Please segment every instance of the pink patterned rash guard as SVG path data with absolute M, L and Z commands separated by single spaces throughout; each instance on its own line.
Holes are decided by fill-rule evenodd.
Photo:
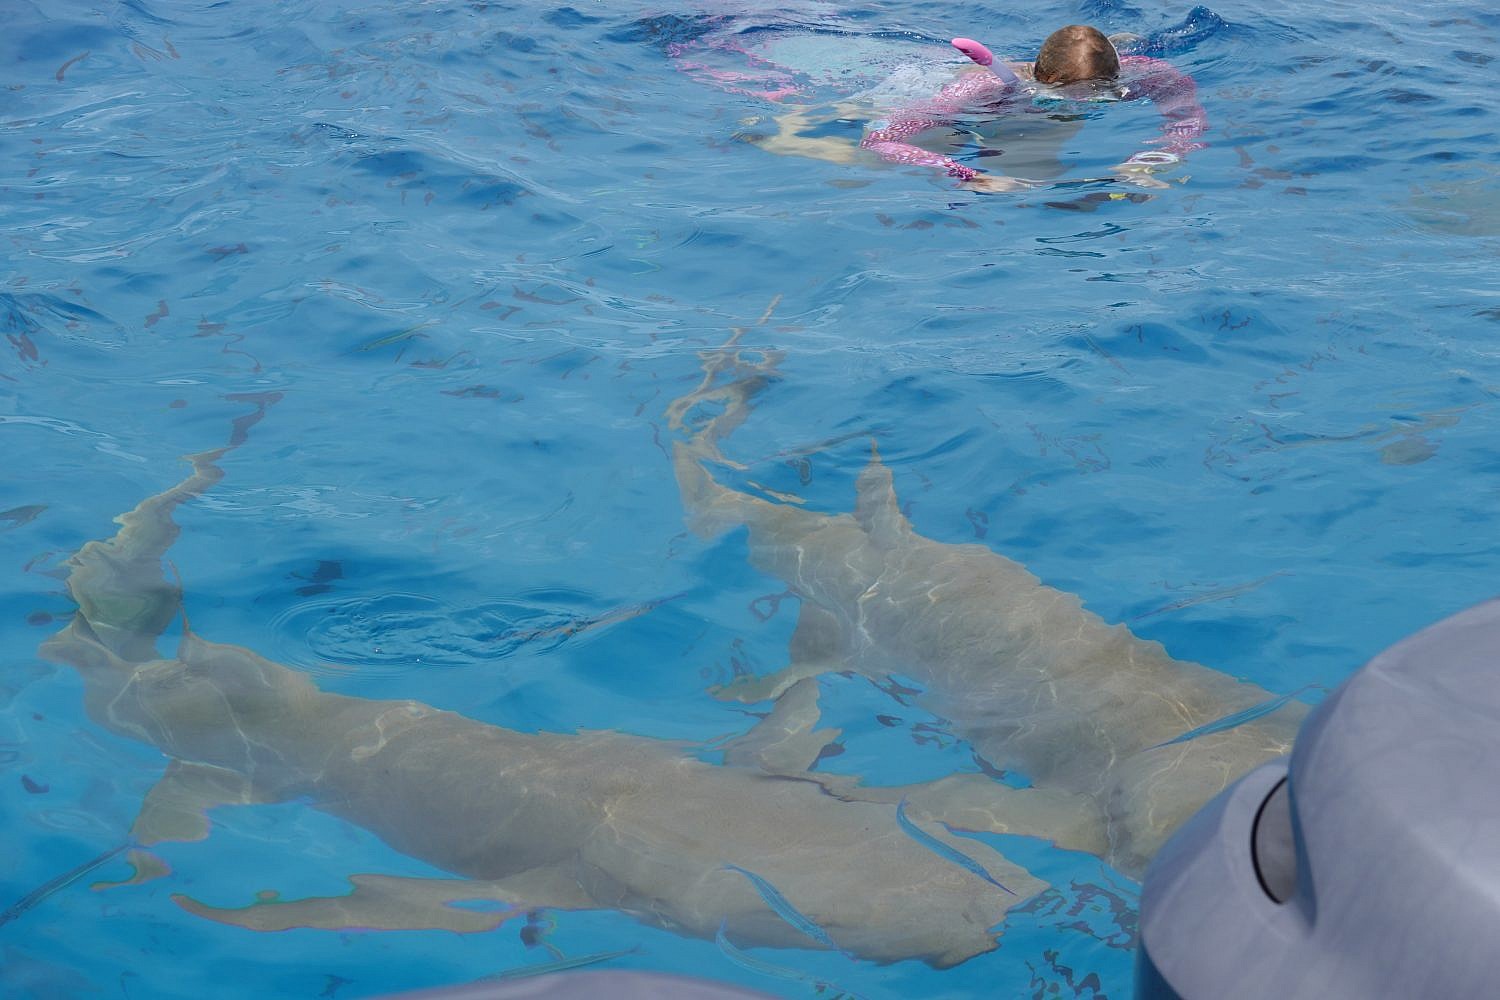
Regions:
M 912 145 L 908 140 L 921 133 L 948 123 L 955 114 L 997 101 L 1012 92 L 1012 84 L 994 72 L 970 72 L 947 85 L 927 103 L 895 112 L 885 126 L 868 132 L 860 144 L 890 162 L 935 167 L 960 180 L 969 180 L 981 173 L 946 156 Z M 1205 146 L 1199 140 L 1207 128 L 1206 114 L 1198 102 L 1194 80 L 1163 60 L 1142 56 L 1121 57 L 1120 92 L 1123 99 L 1150 98 L 1163 116 L 1162 136 L 1151 144 L 1177 157 Z

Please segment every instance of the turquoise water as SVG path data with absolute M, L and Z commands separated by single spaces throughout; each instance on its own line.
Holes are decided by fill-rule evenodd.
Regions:
M 701 378 L 699 354 L 780 302 L 745 343 L 785 351 L 779 380 L 725 447 L 754 480 L 828 512 L 846 511 L 873 434 L 918 531 L 945 542 L 981 541 L 1184 658 L 1281 692 L 1334 684 L 1391 641 L 1494 593 L 1500 555 L 1493 515 L 1498 355 L 1496 123 L 1491 61 L 1500 19 L 1479 6 L 1218 5 L 1219 22 L 1171 43 L 1171 59 L 1198 79 L 1210 142 L 1151 200 L 1077 201 L 1093 187 L 979 198 L 922 169 L 774 156 L 750 141 L 783 106 L 724 87 L 674 62 L 674 40 L 731 38 L 782 63 L 808 102 L 875 86 L 895 51 L 942 59 L 941 39 L 967 33 L 1018 57 L 1070 20 L 1146 34 L 1185 22 L 1185 8 L 1100 3 L 999 11 L 976 5 L 803 6 L 770 17 L 717 7 L 422 3 L 16 3 L 0 42 L 1 253 L 0 439 L 9 472 L 0 483 L 0 826 L 8 838 L 0 908 L 121 843 L 166 758 L 89 720 L 76 676 L 35 653 L 71 612 L 58 572 L 80 543 L 112 533 L 111 518 L 182 477 L 181 455 L 222 445 L 247 393 L 282 393 L 207 496 L 183 510 L 172 556 L 195 632 L 306 670 L 323 688 L 368 698 L 411 698 L 520 730 L 608 729 L 702 744 L 748 727 L 745 713 L 706 694 L 735 671 L 784 665 L 795 603 L 747 565 L 743 535 L 704 541 L 685 533 L 663 411 Z M 296 802 L 216 810 L 207 841 L 162 845 L 168 878 L 99 892 L 87 884 L 129 874 L 118 857 L 0 926 L 0 980 L 10 996 L 358 997 L 491 975 L 619 951 L 611 966 L 693 972 L 795 997 L 1129 996 L 1135 886 L 1095 860 L 1016 840 L 1003 849 L 1055 888 L 1008 919 L 1000 949 L 946 971 L 806 951 L 755 949 L 790 979 L 743 967 L 711 942 L 677 936 L 612 912 L 548 912 L 544 945 L 514 921 L 491 933 L 287 931 L 267 936 L 194 918 L 170 900 L 178 891 L 227 907 L 272 888 L 289 897 L 345 892 L 350 872 L 439 875 L 363 831 Z M 857 680 L 823 681 L 825 719 L 846 731 L 831 767 L 888 784 L 977 767 L 944 723 Z M 1072 178 L 1096 177 L 1156 132 L 1149 105 L 1098 107 L 1063 150 Z

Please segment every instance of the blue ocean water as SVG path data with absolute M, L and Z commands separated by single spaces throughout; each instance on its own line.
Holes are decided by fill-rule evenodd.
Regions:
M 746 326 L 746 345 L 785 351 L 781 374 L 725 448 L 757 483 L 844 512 L 874 435 L 916 528 L 933 539 L 987 544 L 1177 655 L 1280 692 L 1334 684 L 1390 642 L 1494 593 L 1500 555 L 1494 519 L 1500 209 L 1492 61 L 1500 18 L 1480 5 L 1216 4 L 1213 11 L 1127 3 L 797 5 L 766 15 L 733 5 L 124 1 L 91 6 L 11 0 L 0 81 L 0 442 L 7 471 L 0 488 L 0 823 L 8 846 L 0 909 L 121 842 L 166 758 L 89 720 L 76 676 L 35 653 L 72 611 L 59 579 L 67 555 L 186 471 L 178 456 L 222 445 L 248 394 L 281 393 L 208 496 L 184 509 L 172 560 L 195 632 L 306 670 L 324 688 L 367 698 L 411 698 L 520 730 L 608 729 L 703 744 L 752 721 L 706 692 L 736 672 L 784 665 L 796 603 L 747 565 L 742 535 L 704 541 L 685 532 L 663 411 L 702 377 L 699 353 Z M 288 898 L 346 892 L 350 873 L 441 875 L 361 830 L 297 803 L 216 809 L 207 841 L 162 845 L 169 877 L 101 892 L 88 883 L 126 877 L 118 857 L 0 925 L 0 984 L 12 996 L 357 997 L 547 967 L 555 955 L 512 922 L 489 934 L 294 930 L 267 936 L 194 918 L 170 900 L 176 892 L 230 907 L 272 888 Z M 1055 26 L 1077 20 L 1139 34 L 1196 79 L 1210 125 L 1203 148 L 1146 200 L 1089 200 L 1100 184 L 985 198 L 922 169 L 775 156 L 756 141 L 793 102 L 826 108 L 904 63 L 949 59 L 942 40 L 963 33 L 1022 58 Z M 1011 838 L 1003 850 L 1054 888 L 1007 920 L 1000 949 L 943 972 L 912 961 L 880 966 L 820 951 L 755 951 L 789 976 L 750 969 L 717 947 L 608 912 L 548 912 L 544 941 L 569 958 L 710 976 L 793 997 L 1129 996 L 1137 887 L 1097 861 Z M 846 734 L 832 767 L 891 784 L 976 766 L 940 720 L 891 701 L 863 680 L 825 680 L 824 711 Z M 1062 151 L 1069 179 L 1097 178 L 1157 132 L 1150 105 L 1095 107 Z M 685 67 L 684 44 L 729 39 L 757 58 L 713 65 L 793 88 L 775 101 Z M 859 136 L 833 109 L 827 135 Z

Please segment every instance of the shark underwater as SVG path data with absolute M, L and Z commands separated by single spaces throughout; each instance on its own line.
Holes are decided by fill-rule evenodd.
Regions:
M 746 758 L 792 774 L 810 765 L 829 734 L 810 731 L 817 720 L 815 677 L 830 672 L 861 674 L 881 682 L 892 675 L 913 679 L 923 690 L 918 702 L 941 717 L 988 763 L 1024 774 L 1032 787 L 1019 789 L 979 774 L 959 774 L 902 792 L 914 810 L 966 830 L 1035 836 L 1099 856 L 1135 880 L 1168 836 L 1211 798 L 1256 765 L 1289 752 L 1308 705 L 1194 663 L 1173 659 L 1158 642 L 1145 640 L 1087 610 L 1077 596 L 1045 585 L 1024 566 L 983 545 L 942 543 L 920 535 L 900 510 L 891 472 L 874 453 L 859 476 L 853 513 L 821 513 L 722 484 L 710 467 L 736 467 L 719 444 L 749 417 L 755 397 L 778 377 L 779 350 L 740 351 L 741 327 L 722 348 L 703 352 L 703 381 L 668 406 L 668 425 L 682 436 L 673 445 L 674 468 L 690 526 L 704 538 L 744 526 L 751 565 L 780 580 L 801 600 L 787 668 L 769 676 L 740 678 L 717 693 L 744 702 L 793 698 L 798 705 L 773 714 L 745 738 Z M 852 788 L 845 782 L 836 794 L 890 800 L 888 790 Z
M 147 796 L 131 831 L 132 883 L 167 874 L 152 845 L 207 837 L 207 810 L 220 805 L 296 800 L 365 828 L 395 849 L 455 875 L 434 880 L 353 873 L 347 895 L 284 900 L 271 891 L 243 907 L 218 907 L 178 894 L 172 899 L 192 914 L 257 931 L 298 927 L 482 931 L 536 908 L 613 910 L 681 934 L 751 946 L 835 949 L 876 963 L 916 958 L 943 968 L 992 949 L 1006 912 L 1046 886 L 983 845 L 962 841 L 966 865 L 932 846 L 946 831 L 911 831 L 912 819 L 886 803 L 838 800 L 815 782 L 699 760 L 680 744 L 612 731 L 519 732 L 408 700 L 373 700 L 320 690 L 309 676 L 244 648 L 200 638 L 184 619 L 182 582 L 166 578 L 162 563 L 181 532 L 173 513 L 221 481 L 223 456 L 240 445 L 272 400 L 261 398 L 257 411 L 239 419 L 228 446 L 188 456 L 192 474 L 119 516 L 114 537 L 85 543 L 68 562 L 67 589 L 79 609 L 65 628 L 42 645 L 44 657 L 74 667 L 84 681 L 86 709 L 101 726 L 160 749 L 170 763 Z M 183 619 L 175 653 L 159 652 L 167 628 Z M 477 900 L 497 901 L 499 909 L 454 905 Z

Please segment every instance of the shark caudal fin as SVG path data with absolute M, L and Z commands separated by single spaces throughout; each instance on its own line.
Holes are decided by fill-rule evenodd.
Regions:
M 149 498 L 115 519 L 120 528 L 112 538 L 86 543 L 68 562 L 67 589 L 79 608 L 67 626 L 41 644 L 40 657 L 74 667 L 85 680 L 85 700 L 89 713 L 103 724 L 135 734 L 137 728 L 116 719 L 116 701 L 145 668 L 158 662 L 157 641 L 182 611 L 182 591 L 178 582 L 166 576 L 162 562 L 181 531 L 172 517 L 178 505 L 201 495 L 223 477 L 216 462 L 244 441 L 248 430 L 279 397 L 277 393 L 227 397 L 232 402 L 252 402 L 256 409 L 235 419 L 229 441 L 224 447 L 187 456 L 193 470 L 184 480 Z
M 694 388 L 669 403 L 665 412 L 669 429 L 686 437 L 674 444 L 672 457 L 674 468 L 691 529 L 702 537 L 711 537 L 745 521 L 745 503 L 754 499 L 719 485 L 705 467 L 709 462 L 733 465 L 720 452 L 719 443 L 746 421 L 752 409 L 752 400 L 775 379 L 781 353 L 773 350 L 745 351 L 738 345 L 750 327 L 736 327 L 721 347 L 700 353 L 703 378 Z M 765 325 L 781 298 L 774 298 L 754 326 Z
M 68 562 L 70 573 L 66 584 L 90 637 L 111 654 L 130 664 L 156 658 L 156 641 L 176 617 L 181 605 L 181 587 L 163 576 L 162 559 L 180 534 L 172 515 L 178 505 L 203 493 L 223 476 L 215 464 L 224 449 L 188 456 L 194 472 L 176 485 L 139 503 L 135 508 L 114 519 L 121 527 L 111 539 L 87 542 Z
M 754 499 L 729 489 L 714 479 L 689 443 L 678 442 L 673 445 L 673 464 L 689 526 L 696 535 L 703 538 L 711 538 L 745 522 L 746 505 Z
M 244 441 L 248 431 L 281 396 L 276 393 L 229 397 L 232 401 L 256 403 L 255 411 L 235 419 L 229 443 L 220 448 L 187 456 L 193 472 L 177 484 L 149 498 L 115 519 L 121 527 L 111 539 L 87 542 L 68 562 L 67 586 L 86 629 L 66 629 L 43 649 L 61 653 L 59 646 L 74 638 L 92 642 L 127 664 L 156 658 L 156 641 L 176 617 L 181 607 L 181 586 L 164 578 L 162 560 L 181 532 L 172 516 L 179 505 L 204 493 L 223 477 L 216 462 Z M 96 655 L 79 655 L 92 663 L 100 662 Z

